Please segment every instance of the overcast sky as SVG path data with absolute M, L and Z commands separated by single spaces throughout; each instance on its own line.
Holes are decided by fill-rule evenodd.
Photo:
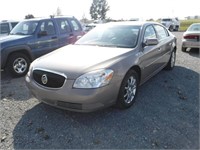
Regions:
M 136 18 L 149 19 L 151 18 L 156 19 L 164 17 L 176 17 L 183 18 L 189 16 L 200 15 L 200 0 L 107 0 L 111 10 L 107 13 L 107 17 L 114 19 L 122 19 L 120 18 L 127 19 Z M 36 17 L 46 17 L 50 15 L 55 14 L 57 8 L 60 8 L 63 15 L 72 15 L 80 19 L 81 19 L 84 14 L 90 20 L 89 9 L 93 0 L 5 0 L 0 3 L 0 20 L 20 20 L 24 19 L 25 15 L 32 14 Z

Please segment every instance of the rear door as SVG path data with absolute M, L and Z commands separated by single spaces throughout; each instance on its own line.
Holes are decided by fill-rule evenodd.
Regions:
M 158 57 L 158 61 L 159 67 L 163 67 L 169 60 L 171 54 L 171 50 L 173 42 L 173 41 L 168 32 L 165 28 L 159 25 L 155 24 L 154 26 L 156 31 L 159 42 Z
M 57 18 L 57 20 L 56 18 L 59 32 L 60 35 L 59 36 L 59 47 L 61 47 L 67 45 L 71 43 L 70 40 L 71 36 L 73 35 L 72 28 L 70 26 L 69 22 L 67 18 Z
M 70 43 L 75 43 L 77 40 L 78 39 L 82 36 L 84 35 L 84 33 L 82 27 L 80 23 L 77 19 L 73 18 L 69 18 L 69 22 L 72 28 L 72 34 L 70 36 Z

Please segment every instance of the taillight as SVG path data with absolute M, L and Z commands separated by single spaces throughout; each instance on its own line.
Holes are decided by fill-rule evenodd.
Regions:
M 199 40 L 199 35 L 186 35 L 182 38 L 187 39 L 195 39 Z

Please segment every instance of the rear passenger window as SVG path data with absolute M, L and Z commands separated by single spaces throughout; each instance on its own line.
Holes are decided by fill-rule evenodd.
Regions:
M 166 29 L 159 25 L 155 25 L 155 28 L 157 32 L 158 38 L 160 40 L 164 39 L 169 36 L 168 31 L 167 33 Z
M 63 34 L 71 32 L 70 26 L 66 19 L 60 19 L 62 20 L 58 20 L 59 30 L 61 34 Z
M 81 30 L 78 24 L 75 20 L 71 20 L 71 23 L 73 27 L 74 31 L 78 31 Z

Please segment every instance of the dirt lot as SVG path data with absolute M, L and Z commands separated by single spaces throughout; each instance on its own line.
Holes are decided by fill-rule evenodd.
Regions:
M 128 110 L 119 110 L 115 108 L 108 108 L 97 112 L 89 113 L 78 113 L 61 110 L 40 103 L 30 95 L 28 90 L 25 85 L 24 78 L 13 79 L 3 72 L 1 74 L 1 89 L 0 112 L 0 149 L 76 149 L 91 149 L 95 148 L 98 149 L 102 148 L 107 149 L 183 149 L 199 149 L 199 79 L 200 67 L 199 54 L 196 49 L 188 53 L 181 52 L 180 47 L 180 43 L 182 32 L 174 32 L 178 39 L 177 63 L 173 71 L 162 71 L 146 83 L 140 87 L 136 104 Z

